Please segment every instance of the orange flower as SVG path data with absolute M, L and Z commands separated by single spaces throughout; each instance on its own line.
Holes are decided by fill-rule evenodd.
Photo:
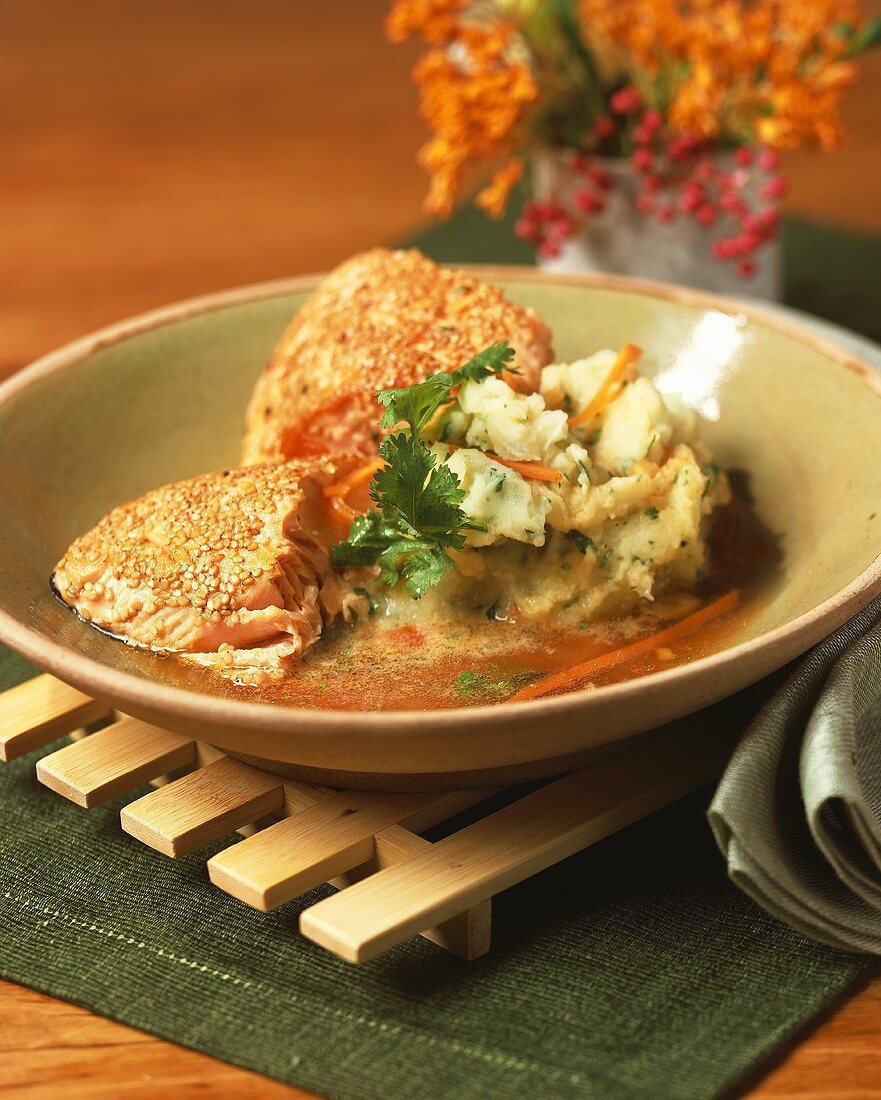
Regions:
M 756 139 L 782 148 L 813 140 L 829 148 L 841 138 L 839 106 L 841 92 L 855 77 L 855 67 L 844 59 L 849 41 L 837 28 L 861 23 L 858 0 L 614 0 L 579 0 L 579 14 L 585 38 L 598 50 L 617 48 L 625 70 L 647 98 L 666 108 L 670 123 L 677 129 L 694 131 L 708 139 L 726 139 L 738 143 Z
M 385 23 L 385 32 L 391 42 L 399 43 L 414 35 L 419 35 L 428 45 L 447 41 L 455 32 L 459 18 L 467 0 L 396 0 L 389 11 Z
M 513 159 L 496 171 L 489 184 L 478 193 L 476 201 L 478 206 L 494 217 L 500 217 L 504 210 L 511 191 L 523 174 L 523 166 L 521 161 Z
M 417 32 L 430 44 L 413 70 L 414 81 L 420 88 L 420 111 L 433 135 L 419 152 L 419 162 L 431 176 L 426 206 L 430 213 L 448 216 L 469 167 L 499 165 L 478 201 L 496 217 L 501 214 L 510 191 L 523 170 L 514 154 L 526 141 L 523 123 L 539 93 L 528 64 L 518 55 L 514 42 L 515 26 L 501 21 L 480 24 L 460 18 L 463 0 L 395 0 L 385 26 L 393 41 Z

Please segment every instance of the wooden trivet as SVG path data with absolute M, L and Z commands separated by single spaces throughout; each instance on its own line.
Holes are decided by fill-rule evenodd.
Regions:
M 289 780 L 238 761 L 206 744 L 119 714 L 45 673 L 0 695 L 0 760 L 9 760 L 72 733 L 76 739 L 36 762 L 38 781 L 86 810 L 152 782 L 158 787 L 121 810 L 120 823 L 124 830 L 161 854 L 177 858 L 238 830 L 247 836 L 206 861 L 209 877 L 216 886 L 257 909 L 268 911 L 328 880 L 341 891 L 301 912 L 300 932 L 347 961 L 360 962 L 417 933 L 469 961 L 489 951 L 492 896 L 716 779 L 731 750 L 731 736 L 712 731 L 696 746 L 693 729 L 669 728 L 604 761 L 554 780 L 437 842 L 430 843 L 417 834 L 484 800 L 492 791 L 394 794 L 327 789 Z M 104 721 L 104 727 L 83 737 L 81 727 Z

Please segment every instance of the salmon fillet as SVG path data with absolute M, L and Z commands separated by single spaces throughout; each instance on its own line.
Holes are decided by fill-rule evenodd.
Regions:
M 550 331 L 532 310 L 509 302 L 500 289 L 457 269 L 440 267 L 417 251 L 376 248 L 351 258 L 331 273 L 305 302 L 282 337 L 255 388 L 247 411 L 243 453 L 244 463 L 275 462 L 306 455 L 344 450 L 375 451 L 378 413 L 374 392 L 381 388 L 410 385 L 439 370 L 453 370 L 491 344 L 506 340 L 515 350 L 514 364 L 530 389 L 537 388 L 539 371 L 552 357 Z
M 351 455 L 223 471 L 168 485 L 111 511 L 96 527 L 75 541 L 55 568 L 52 580 L 56 593 L 87 621 L 133 645 L 174 654 L 201 665 L 210 666 L 243 684 L 282 678 L 336 617 L 349 619 L 354 611 L 367 609 L 364 600 L 353 592 L 350 581 L 332 567 L 329 548 L 341 535 L 323 488 L 345 476 L 360 460 Z

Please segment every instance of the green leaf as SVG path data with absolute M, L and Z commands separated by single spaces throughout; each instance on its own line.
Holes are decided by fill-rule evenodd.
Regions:
M 514 351 L 509 344 L 502 342 L 490 346 L 475 356 L 461 367 L 455 370 L 452 375 L 452 384 L 456 385 L 466 381 L 479 382 L 506 369 L 512 371 L 508 365 L 514 357 Z
M 408 590 L 414 599 L 419 599 L 432 587 L 438 584 L 446 574 L 455 568 L 453 560 L 440 544 L 435 544 L 408 556 L 405 560 L 401 569 Z
M 459 507 L 465 495 L 454 473 L 446 466 L 438 466 L 436 458 L 421 441 L 403 432 L 383 439 L 379 452 L 388 464 L 375 474 L 370 486 L 370 495 L 378 507 L 353 521 L 347 539 L 333 547 L 334 562 L 343 565 L 379 565 L 381 582 L 393 586 L 402 576 L 412 597 L 418 599 L 455 567 L 447 549 L 460 549 L 464 544 L 466 531 L 475 526 Z
M 337 564 L 354 566 L 371 565 L 376 563 L 379 555 L 398 534 L 393 527 L 384 523 L 378 511 L 370 511 L 362 515 L 357 516 L 351 525 L 347 539 L 334 546 L 332 552 L 333 559 Z
M 451 376 L 444 372 L 439 372 L 426 380 L 408 387 L 381 390 L 377 394 L 377 400 L 386 407 L 380 422 L 380 428 L 392 428 L 401 423 L 407 424 L 414 436 L 418 436 L 438 409 L 450 400 Z
M 847 52 L 849 56 L 854 56 L 881 45 L 881 16 L 876 16 L 867 21 L 856 33 L 851 41 Z
M 590 549 L 594 547 L 593 540 L 589 537 L 574 529 L 569 531 L 569 535 L 579 552 L 584 555 Z
M 437 411 L 444 405 L 452 402 L 451 389 L 466 381 L 478 382 L 505 369 L 515 353 L 507 343 L 498 343 L 488 347 L 452 373 L 438 372 L 424 381 L 405 387 L 384 389 L 377 392 L 377 399 L 386 408 L 380 422 L 380 428 L 393 428 L 399 424 L 406 424 L 414 436 L 418 437 Z
M 438 466 L 436 458 L 421 441 L 401 433 L 385 438 L 380 447 L 380 454 L 388 464 L 378 471 L 371 485 L 370 494 L 388 523 L 414 537 L 446 538 L 450 540 L 447 544 L 459 548 L 465 540 L 459 530 L 467 521 L 459 506 L 465 495 L 454 472 L 445 465 Z
M 408 429 L 385 437 L 378 449 L 386 464 L 375 474 L 368 489 L 377 509 L 354 519 L 347 538 L 333 548 L 333 559 L 338 565 L 380 566 L 382 582 L 394 586 L 402 576 L 411 595 L 418 599 L 455 567 L 448 551 L 463 548 L 467 530 L 486 530 L 485 526 L 469 519 L 460 507 L 465 495 L 456 476 L 448 466 L 440 464 L 419 436 L 440 407 L 452 403 L 451 389 L 465 381 L 478 382 L 505 369 L 515 353 L 505 342 L 488 347 L 451 374 L 442 371 L 413 386 L 384 389 L 376 394 L 384 409 L 379 427 L 388 429 L 404 423 Z

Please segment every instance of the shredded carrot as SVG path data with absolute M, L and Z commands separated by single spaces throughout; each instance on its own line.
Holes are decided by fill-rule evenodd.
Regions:
M 375 472 L 385 465 L 385 461 L 379 458 L 372 460 L 363 466 L 357 468 L 341 480 L 326 487 L 325 494 L 329 497 L 343 499 L 352 491 L 371 479 Z
M 544 677 L 522 689 L 510 697 L 509 701 L 524 701 L 538 698 L 559 690 L 570 688 L 594 674 L 620 665 L 659 647 L 663 647 L 690 635 L 707 623 L 734 609 L 739 602 L 740 592 L 736 589 L 666 628 L 650 636 L 582 663 Z
M 541 481 L 559 483 L 563 481 L 563 474 L 537 462 L 519 461 L 504 458 L 492 453 L 487 453 L 487 458 L 494 462 L 512 469 L 522 475 L 523 477 Z
M 584 409 L 570 418 L 568 423 L 570 428 L 579 427 L 589 422 L 604 409 L 620 386 L 624 376 L 639 360 L 643 354 L 642 349 L 632 343 L 627 343 L 620 349 L 613 365 L 594 396 Z

